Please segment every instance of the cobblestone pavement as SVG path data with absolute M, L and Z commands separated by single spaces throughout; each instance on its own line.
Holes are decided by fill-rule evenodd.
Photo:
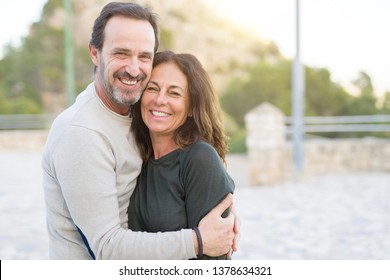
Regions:
M 301 182 L 288 182 L 275 186 L 250 187 L 248 184 L 240 185 L 243 180 L 238 180 L 235 198 L 237 210 L 242 221 L 242 236 L 240 240 L 240 251 L 236 254 L 236 259 L 249 259 L 324 260 L 362 259 L 367 260 L 390 259 L 390 173 L 355 173 L 351 174 L 338 174 L 315 176 L 305 179 Z M 244 156 L 234 156 L 231 161 L 231 173 L 234 178 L 245 179 L 240 177 L 246 162 Z
M 370 173 L 336 174 L 311 177 L 299 182 L 288 182 L 275 186 L 249 187 L 247 172 L 247 163 L 244 155 L 229 155 L 228 160 L 228 169 L 236 183 L 235 202 L 237 211 L 242 222 L 239 250 L 232 258 L 237 259 L 306 259 L 390 259 L 390 173 Z M 0 259 L 46 259 L 48 254 L 45 214 L 41 179 L 40 154 L 29 152 L 0 152 Z

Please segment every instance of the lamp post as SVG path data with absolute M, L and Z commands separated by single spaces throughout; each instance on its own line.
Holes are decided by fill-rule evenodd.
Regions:
M 300 17 L 299 0 L 296 0 L 296 55 L 292 67 L 292 103 L 293 125 L 293 150 L 294 170 L 294 174 L 296 179 L 300 179 L 302 174 L 304 158 L 303 146 L 304 134 L 304 125 L 303 121 L 304 113 L 304 71 L 300 59 Z
M 64 38 L 64 46 L 65 54 L 64 54 L 66 78 L 67 105 L 70 106 L 74 101 L 75 96 L 74 75 L 74 66 L 73 61 L 74 55 L 73 51 L 72 16 L 72 0 L 63 0 L 63 3 L 65 11 L 65 15 Z

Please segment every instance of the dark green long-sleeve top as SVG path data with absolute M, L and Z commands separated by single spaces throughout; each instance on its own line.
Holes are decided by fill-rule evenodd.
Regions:
M 198 225 L 199 221 L 229 193 L 234 193 L 234 182 L 226 171 L 215 149 L 210 145 L 202 141 L 198 141 L 184 149 L 178 149 L 157 160 L 151 158 L 143 168 L 138 178 L 136 189 L 131 197 L 128 212 L 129 229 L 136 231 L 158 232 L 173 231 L 185 228 L 192 228 Z M 225 259 L 227 256 L 220 256 L 215 259 Z M 211 259 L 207 255 L 203 259 Z M 223 216 L 227 215 L 227 210 Z

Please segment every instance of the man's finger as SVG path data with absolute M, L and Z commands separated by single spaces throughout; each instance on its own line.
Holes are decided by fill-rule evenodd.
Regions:
M 235 234 L 235 236 L 233 240 L 233 244 L 232 249 L 235 253 L 236 252 L 238 248 L 238 245 L 240 237 L 240 230 L 241 222 L 237 215 L 236 216 L 235 210 L 234 203 L 231 207 L 231 214 L 232 212 L 235 216 L 234 225 L 233 230 Z
M 218 205 L 211 210 L 212 213 L 213 211 L 213 214 L 220 216 L 224 213 L 224 211 L 232 205 L 233 201 L 233 196 L 230 192 Z

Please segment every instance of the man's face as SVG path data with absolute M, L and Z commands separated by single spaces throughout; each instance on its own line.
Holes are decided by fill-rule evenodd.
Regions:
M 107 23 L 104 33 L 105 36 L 102 50 L 95 55 L 92 59 L 97 67 L 96 78 L 95 76 L 98 95 L 109 108 L 118 113 L 125 113 L 129 110 L 129 106 L 133 104 L 139 100 L 143 90 L 150 77 L 154 53 L 155 38 L 154 31 L 149 22 L 141 20 L 130 19 L 125 17 L 117 16 L 110 19 Z M 93 47 L 90 47 L 91 56 L 93 56 Z

